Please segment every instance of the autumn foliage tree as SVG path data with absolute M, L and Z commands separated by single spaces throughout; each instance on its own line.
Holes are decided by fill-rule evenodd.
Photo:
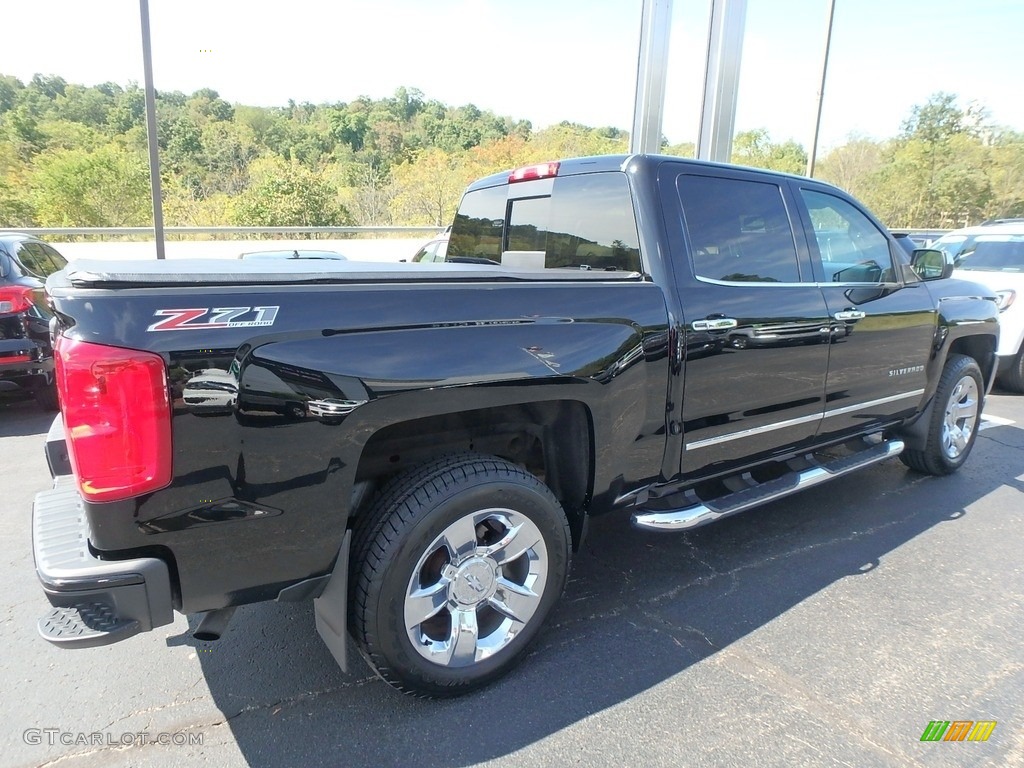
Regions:
M 577 156 L 628 152 L 628 133 L 615 127 L 592 127 L 566 121 L 535 131 L 529 122 L 495 114 L 471 104 L 451 107 L 413 88 L 397 88 L 392 96 L 321 104 L 303 102 L 268 108 L 233 104 L 206 87 L 190 94 L 174 91 L 157 93 L 158 138 L 162 168 L 165 221 L 169 225 L 267 224 L 441 225 L 449 224 L 465 185 L 473 179 L 520 165 Z M 136 83 L 83 86 L 54 75 L 35 75 L 28 83 L 0 74 L 0 227 L 144 225 L 151 222 L 144 93 Z M 984 109 L 960 106 L 955 95 L 940 93 L 910 110 L 899 135 L 883 141 L 855 136 L 820 157 L 817 174 L 863 199 L 890 227 L 953 227 L 993 217 L 1024 216 L 1024 134 L 992 125 Z M 807 152 L 796 141 L 775 141 L 764 128 L 737 133 L 732 154 L 733 163 L 803 174 Z M 693 143 L 663 144 L 665 154 L 693 156 Z

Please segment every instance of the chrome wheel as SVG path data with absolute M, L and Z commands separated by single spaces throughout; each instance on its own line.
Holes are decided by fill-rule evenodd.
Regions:
M 482 454 L 468 453 L 442 457 L 391 478 L 356 524 L 352 541 L 348 603 L 352 632 L 370 666 L 389 684 L 417 696 L 452 697 L 485 686 L 513 668 L 524 656 L 562 592 L 570 566 L 572 541 L 567 515 L 553 493 L 537 476 L 503 459 Z
M 980 405 L 979 389 L 975 380 L 972 376 L 965 375 L 957 382 L 947 402 L 943 422 L 941 443 L 943 452 L 950 459 L 957 459 L 968 447 L 979 415 Z
M 424 551 L 413 569 L 404 600 L 404 620 L 409 639 L 418 653 L 430 662 L 446 667 L 465 667 L 484 660 L 505 648 L 526 626 L 539 608 L 548 576 L 549 560 L 542 532 L 529 518 L 511 509 L 490 507 L 462 517 L 443 530 Z

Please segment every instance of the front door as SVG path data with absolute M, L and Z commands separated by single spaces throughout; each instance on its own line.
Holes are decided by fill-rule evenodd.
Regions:
M 800 186 L 799 194 L 807 211 L 811 252 L 833 326 L 826 391 L 825 417 L 819 433 L 832 438 L 845 432 L 864 431 L 914 412 L 922 401 L 927 381 L 926 367 L 933 344 L 938 315 L 928 289 L 909 269 L 902 269 L 895 245 L 869 216 L 849 200 L 823 189 Z

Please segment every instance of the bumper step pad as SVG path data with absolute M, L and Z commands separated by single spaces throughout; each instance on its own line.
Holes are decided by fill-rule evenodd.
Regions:
M 119 618 L 114 607 L 104 602 L 84 601 L 72 605 L 54 608 L 50 613 L 39 619 L 38 626 L 40 634 L 50 642 L 63 647 L 89 647 L 104 645 L 128 638 L 140 632 L 142 628 L 139 621 Z
M 73 477 L 57 476 L 53 489 L 37 493 L 33 507 L 33 551 L 37 574 L 52 608 L 38 621 L 38 630 L 44 639 L 62 648 L 86 648 L 110 644 L 173 622 L 173 606 L 168 565 L 157 557 L 140 557 L 128 559 L 105 559 L 91 548 L 89 523 Z

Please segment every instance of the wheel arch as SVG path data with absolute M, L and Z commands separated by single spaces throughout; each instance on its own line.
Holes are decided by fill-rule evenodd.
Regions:
M 981 370 L 987 391 L 990 387 L 996 373 L 997 363 L 996 353 L 997 341 L 996 336 L 989 334 L 966 335 L 952 340 L 949 346 L 946 358 L 953 354 L 961 354 L 973 358 Z
M 497 456 L 520 466 L 535 475 L 549 487 L 564 509 L 570 526 L 574 550 L 579 547 L 585 530 L 587 509 L 592 496 L 595 472 L 594 421 L 590 406 L 571 398 L 498 405 L 440 413 L 392 422 L 375 429 L 362 445 L 356 469 L 351 508 L 353 519 L 365 511 L 378 489 L 386 480 L 403 471 L 449 454 L 470 451 Z
M 990 389 L 995 373 L 995 336 L 987 335 L 967 336 L 956 339 L 949 345 L 941 359 L 941 365 L 937 366 L 937 374 L 929 386 L 927 405 L 911 422 L 893 431 L 904 441 L 907 451 L 924 451 L 927 445 L 930 426 L 937 399 L 935 396 L 940 378 L 951 356 L 962 355 L 972 358 L 982 371 L 985 393 Z

